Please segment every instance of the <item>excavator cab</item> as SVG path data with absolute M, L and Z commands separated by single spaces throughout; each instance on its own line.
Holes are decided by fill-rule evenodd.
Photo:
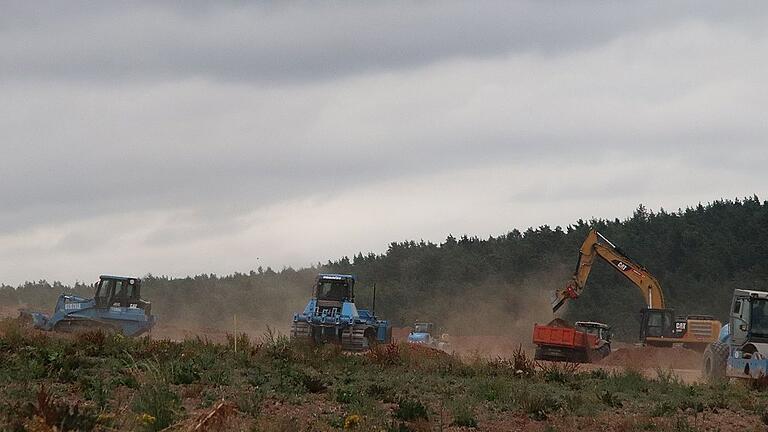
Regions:
M 673 337 L 674 321 L 674 311 L 671 309 L 661 309 L 643 308 L 641 312 L 640 340 L 645 341 L 648 337 L 655 338 L 669 338 Z

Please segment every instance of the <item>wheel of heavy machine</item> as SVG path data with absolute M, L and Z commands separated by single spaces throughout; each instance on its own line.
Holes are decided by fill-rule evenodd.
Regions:
M 713 342 L 712 344 L 708 345 L 704 352 L 703 361 L 703 366 L 702 370 L 705 377 L 710 380 L 715 380 L 725 378 L 727 360 L 729 352 L 728 345 L 720 342 Z

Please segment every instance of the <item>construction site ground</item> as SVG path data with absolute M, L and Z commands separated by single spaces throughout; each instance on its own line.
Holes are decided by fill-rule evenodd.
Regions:
M 766 431 L 768 420 L 768 392 L 737 382 L 708 383 L 701 379 L 698 352 L 676 348 L 656 348 L 617 343 L 612 354 L 599 363 L 578 365 L 532 361 L 533 345 L 523 339 L 493 336 L 451 336 L 454 354 L 402 342 L 407 332 L 395 331 L 396 342 L 366 353 L 348 354 L 331 345 L 318 347 L 290 341 L 277 329 L 238 335 L 236 349 L 233 333 L 217 329 L 159 325 L 149 337 L 133 339 L 91 333 L 60 335 L 32 330 L 9 318 L 0 323 L 0 430 L 52 431 L 64 424 L 79 430 L 258 431 L 321 431 L 344 430 L 375 431 L 647 431 Z

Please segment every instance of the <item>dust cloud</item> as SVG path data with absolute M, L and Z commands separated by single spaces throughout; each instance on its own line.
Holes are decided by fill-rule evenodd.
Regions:
M 444 317 L 442 327 L 448 332 L 452 348 L 459 354 L 482 357 L 509 357 L 519 346 L 530 353 L 535 349 L 532 343 L 532 331 L 534 323 L 548 323 L 553 317 L 550 301 L 550 296 L 555 289 L 564 283 L 562 272 L 556 271 L 533 275 L 515 284 L 487 282 L 474 288 L 462 299 L 438 299 L 437 304 L 441 311 L 439 315 Z
M 553 319 L 549 301 L 552 291 L 564 283 L 568 273 L 564 268 L 536 275 L 511 283 L 490 278 L 468 286 L 453 284 L 449 288 L 425 290 L 423 298 L 411 295 L 408 286 L 381 287 L 377 314 L 403 330 L 394 329 L 395 339 L 406 339 L 409 330 L 403 327 L 420 320 L 433 321 L 441 333 L 447 333 L 454 349 L 459 353 L 485 357 L 508 356 L 520 346 L 532 351 L 531 335 L 534 322 L 545 323 Z M 151 338 L 180 340 L 199 337 L 221 342 L 235 332 L 257 338 L 270 331 L 288 335 L 293 314 L 302 310 L 310 297 L 315 276 L 320 269 L 305 269 L 300 271 L 266 274 L 256 278 L 246 275 L 236 275 L 219 278 L 201 277 L 180 279 L 148 278 L 142 286 L 142 297 L 150 301 L 157 323 L 151 334 Z M 35 300 L 33 309 L 50 312 L 55 304 L 54 296 Z M 369 288 L 364 282 L 357 294 L 363 301 L 358 301 L 358 307 L 368 307 Z M 6 316 L 17 316 L 18 304 L 0 304 Z M 390 294 L 388 290 L 400 292 L 400 297 Z

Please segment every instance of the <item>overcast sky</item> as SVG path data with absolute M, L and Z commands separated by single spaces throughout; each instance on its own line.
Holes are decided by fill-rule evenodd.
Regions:
M 486 236 L 543 224 L 565 225 L 579 218 L 629 216 L 639 203 L 672 210 L 710 200 L 757 194 L 765 200 L 768 183 L 768 6 L 763 2 L 661 2 L 558 1 L 268 2 L 3 2 L 0 33 L 0 282 L 15 284 L 28 280 L 92 281 L 99 273 L 183 275 L 247 271 L 260 265 L 300 267 L 362 251 L 384 252 L 389 242 L 408 239 L 441 241 L 450 233 Z

